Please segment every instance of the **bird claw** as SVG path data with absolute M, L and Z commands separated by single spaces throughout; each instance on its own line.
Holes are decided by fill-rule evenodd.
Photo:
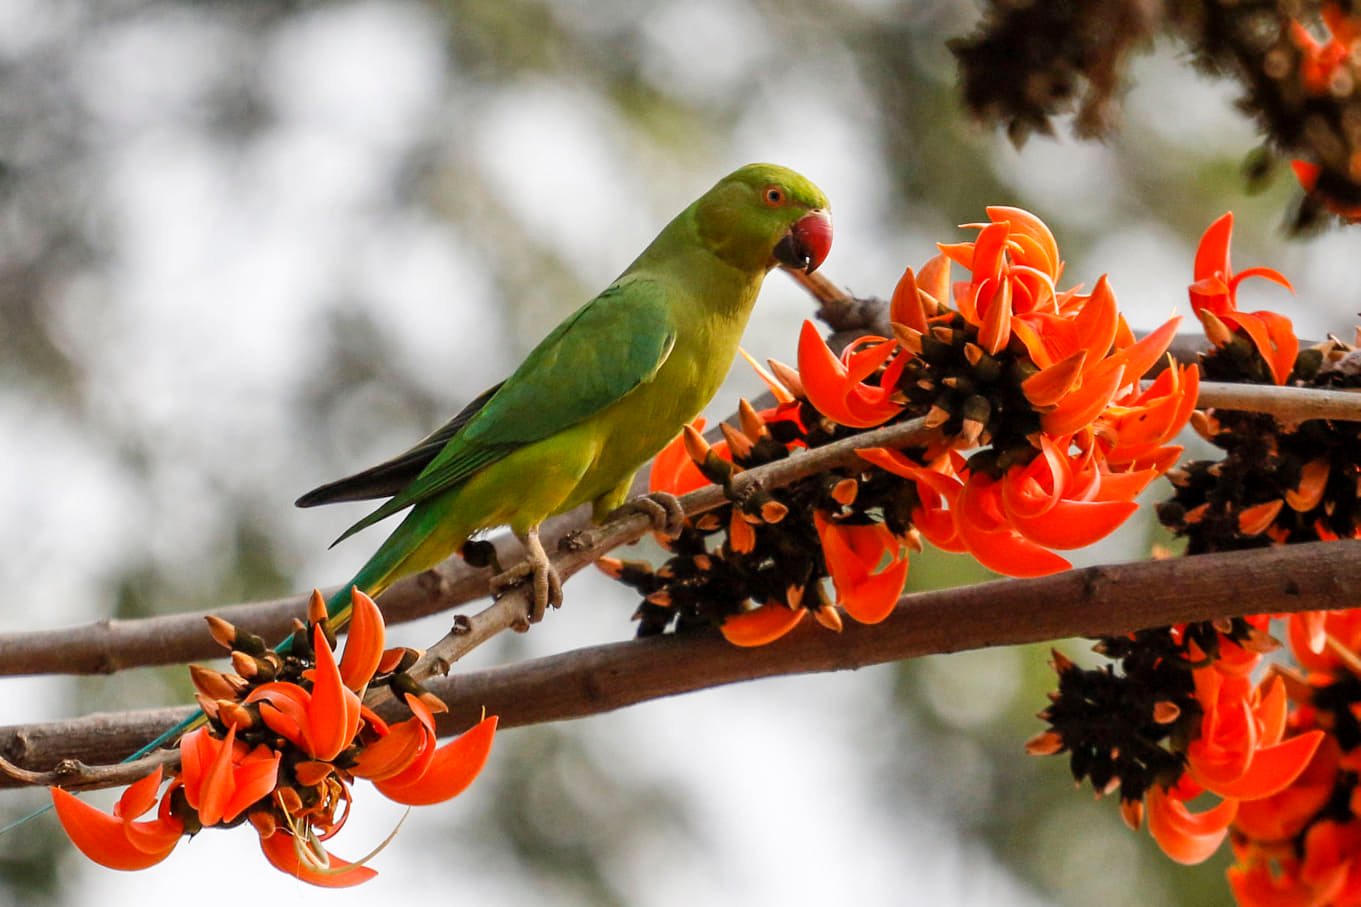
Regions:
M 541 621 L 548 606 L 560 607 L 563 602 L 563 588 L 561 578 L 546 554 L 535 530 L 528 533 L 522 540 L 528 559 L 493 577 L 490 582 L 492 593 L 498 597 L 511 588 L 520 585 L 527 579 L 531 581 L 531 594 L 527 612 L 524 618 L 525 626 Z
M 662 491 L 656 491 L 630 500 L 610 514 L 610 518 L 636 513 L 643 513 L 651 520 L 653 531 L 660 533 L 669 539 L 676 539 L 684 529 L 685 517 L 684 509 L 676 495 Z

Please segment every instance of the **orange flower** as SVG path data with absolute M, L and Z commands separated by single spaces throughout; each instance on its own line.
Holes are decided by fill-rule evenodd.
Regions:
M 876 386 L 864 381 L 883 365 L 899 347 L 897 342 L 874 336 L 860 337 L 847 346 L 839 359 L 830 349 L 814 324 L 806 320 L 801 331 L 798 349 L 798 370 L 809 401 L 820 413 L 843 425 L 854 428 L 869 428 L 886 422 L 903 409 L 903 404 L 894 402 L 892 396 L 902 371 L 910 357 L 901 354 L 884 370 Z
M 934 470 L 921 467 L 896 452 L 876 448 L 857 452 L 868 461 L 916 482 L 921 507 L 913 512 L 914 524 L 927 540 L 947 550 L 966 550 L 986 567 L 1009 576 L 1041 576 L 1067 569 L 1070 563 L 1050 550 L 1083 547 L 1109 534 L 1138 508 L 1132 499 L 1159 473 L 1152 469 L 1121 473 L 1110 473 L 1098 448 L 1066 454 L 1049 437 L 1040 435 L 1041 452 L 1029 464 L 1012 467 L 999 480 L 967 468 L 957 454 Z
M 1178 790 L 1165 791 L 1156 784 L 1147 793 L 1147 813 L 1150 833 L 1163 851 L 1174 861 L 1188 865 L 1197 864 L 1209 858 L 1220 846 L 1237 811 L 1238 802 L 1230 798 L 1200 813 L 1191 813 Z
M 908 558 L 902 549 L 902 543 L 884 524 L 852 525 L 832 521 L 819 511 L 815 511 L 814 520 L 828 569 L 837 591 L 837 601 L 853 619 L 865 624 L 879 623 L 891 613 L 901 594 L 909 568 Z M 889 562 L 881 569 L 877 569 L 886 557 Z
M 1312 94 L 1323 95 L 1330 91 L 1337 73 L 1349 59 L 1361 34 L 1361 23 L 1346 14 L 1338 4 L 1330 2 L 1322 5 L 1322 17 L 1329 32 L 1329 40 L 1324 43 L 1318 42 L 1303 25 L 1293 19 L 1289 24 L 1290 39 L 1301 52 L 1299 71 L 1301 84 Z
M 1266 684 L 1265 693 L 1245 676 L 1227 676 L 1212 666 L 1193 671 L 1197 699 L 1204 710 L 1199 737 L 1187 746 L 1187 768 L 1191 777 L 1204 788 L 1225 798 L 1258 799 L 1271 796 L 1287 788 L 1305 769 L 1323 739 L 1323 732 L 1315 730 L 1284 740 L 1287 701 L 1284 684 L 1280 676 L 1273 676 Z
M 197 812 L 202 825 L 211 826 L 223 822 L 230 823 L 252 805 L 271 794 L 276 785 L 281 754 L 260 743 L 252 749 L 235 738 L 237 727 L 232 725 L 223 739 L 213 737 L 205 725 L 185 735 L 180 742 L 181 758 L 181 779 L 187 801 Z
M 803 607 L 792 608 L 780 602 L 768 602 L 762 606 L 726 619 L 721 627 L 721 632 L 729 642 L 742 647 L 754 647 L 769 644 L 784 636 L 800 623 L 809 612 Z
M 286 682 L 272 682 L 259 685 L 246 696 L 245 703 L 259 703 L 261 718 L 265 724 L 305 752 L 314 760 L 330 761 L 351 744 L 359 729 L 361 704 L 357 695 L 343 684 L 338 666 L 320 624 L 313 628 L 313 643 L 316 661 L 312 674 L 313 687 L 310 692 L 297 684 Z
M 1236 289 L 1246 277 L 1262 277 L 1294 291 L 1288 280 L 1274 269 L 1262 267 L 1253 268 L 1234 274 L 1230 266 L 1230 245 L 1233 217 L 1230 211 L 1210 225 L 1202 236 L 1194 262 L 1194 281 L 1189 287 L 1190 303 L 1212 340 L 1225 334 L 1217 325 L 1240 329 L 1249 338 L 1266 364 L 1276 384 L 1285 384 L 1293 368 L 1298 351 L 1298 342 L 1289 319 L 1270 311 L 1244 313 L 1237 310 Z
M 170 800 L 169 791 L 161 803 L 156 820 L 136 821 L 155 806 L 163 774 L 159 765 L 152 773 L 129 786 L 115 806 L 112 815 L 106 814 L 58 787 L 50 788 L 54 809 L 65 831 L 77 848 L 91 860 L 111 869 L 136 870 L 147 868 L 164 860 L 179 842 L 184 830 L 183 821 L 169 813 Z
M 443 802 L 463 792 L 479 774 L 489 755 L 497 724 L 497 716 L 487 716 L 468 731 L 441 747 L 437 746 L 433 714 L 419 698 L 408 693 L 405 700 L 413 713 L 413 717 L 392 727 L 388 735 L 369 745 L 360 754 L 353 774 L 369 778 L 383 795 L 396 802 L 413 806 Z
M 1133 385 L 1110 405 L 1097 420 L 1095 431 L 1102 444 L 1106 463 L 1115 467 L 1154 468 L 1159 475 L 1171 468 L 1179 458 L 1182 448 L 1167 445 L 1188 422 L 1197 402 L 1200 377 L 1199 368 L 1194 364 L 1183 365 L 1169 364 L 1146 390 Z
M 915 481 L 919 504 L 912 512 L 913 525 L 925 539 L 941 550 L 954 553 L 961 553 L 969 550 L 960 539 L 952 513 L 963 485 L 953 470 L 963 466 L 963 458 L 952 452 L 950 462 L 955 464 L 948 473 L 921 466 L 898 451 L 886 448 L 857 449 L 857 454 L 865 460 L 890 472 Z
M 649 492 L 661 491 L 680 496 L 709 484 L 709 480 L 702 474 L 687 449 L 685 438 L 687 433 L 683 431 L 662 449 L 653 460 L 649 474 Z M 688 426 L 696 432 L 702 432 L 706 424 L 705 417 L 698 417 Z M 721 458 L 730 459 L 725 441 L 712 446 Z

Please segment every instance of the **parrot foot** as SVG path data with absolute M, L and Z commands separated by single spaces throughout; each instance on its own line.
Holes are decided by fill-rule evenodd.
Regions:
M 669 539 L 675 539 L 682 533 L 685 521 L 685 511 L 676 495 L 663 491 L 659 491 L 631 499 L 609 515 L 609 519 L 640 512 L 648 516 L 652 523 L 653 530 L 662 534 Z
M 492 578 L 491 585 L 494 594 L 498 595 L 530 578 L 532 585 L 532 593 L 528 612 L 525 619 L 528 624 L 536 623 L 542 619 L 548 606 L 560 607 L 563 601 L 562 581 L 556 569 L 549 559 L 540 541 L 537 527 L 519 537 L 525 549 L 527 560 Z

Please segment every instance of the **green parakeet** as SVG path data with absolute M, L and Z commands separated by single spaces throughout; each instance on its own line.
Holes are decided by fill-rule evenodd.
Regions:
M 677 216 L 609 287 L 566 319 L 539 344 L 509 378 L 479 396 L 447 424 L 398 457 L 303 495 L 298 506 L 390 496 L 388 501 L 346 531 L 341 539 L 407 507 L 411 511 L 356 575 L 327 603 L 332 616 L 345 619 L 352 585 L 375 597 L 400 577 L 432 567 L 455 552 L 476 532 L 507 524 L 525 545 L 536 589 L 530 620 L 541 618 L 546 603 L 560 603 L 561 587 L 538 538 L 538 526 L 548 517 L 591 501 L 597 521 L 624 503 L 636 470 L 659 451 L 710 400 L 728 371 L 764 276 L 777 264 L 809 271 L 820 265 L 830 248 L 831 228 L 827 199 L 815 185 L 789 168 L 754 163 L 731 173 Z
M 598 520 L 624 503 L 636 471 L 680 431 L 713 396 L 729 368 L 764 276 L 777 264 L 812 272 L 828 255 L 832 234 L 827 200 L 816 186 L 790 169 L 768 164 L 750 164 L 727 176 L 672 220 L 620 277 L 551 332 L 506 380 L 482 393 L 449 422 L 403 454 L 367 470 L 316 489 L 298 500 L 299 506 L 385 497 L 390 499 L 345 532 L 340 539 L 410 507 L 410 512 L 359 571 L 326 604 L 335 627 L 348 620 L 352 586 L 376 597 L 398 578 L 432 567 L 456 552 L 478 531 L 508 524 L 524 544 L 535 591 L 528 619 L 539 620 L 547 604 L 561 602 L 561 584 L 538 538 L 538 526 L 548 517 L 591 501 Z M 134 760 L 203 721 L 202 713 L 172 728 L 129 758 Z

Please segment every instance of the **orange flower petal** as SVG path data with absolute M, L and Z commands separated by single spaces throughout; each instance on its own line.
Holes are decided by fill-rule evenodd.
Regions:
M 1021 387 L 1023 393 L 1033 406 L 1041 408 L 1055 405 L 1074 388 L 1086 365 L 1087 350 L 1081 349 L 1068 357 L 1045 368 L 1023 381 Z
M 1210 783 L 1199 772 L 1194 760 L 1188 763 L 1191 774 L 1206 789 L 1221 796 L 1239 799 L 1257 799 L 1275 794 L 1289 786 L 1306 767 L 1323 738 L 1323 731 L 1314 730 L 1275 745 L 1255 750 L 1245 774 L 1235 780 Z
M 909 267 L 904 272 L 893 292 L 890 305 L 890 322 L 905 325 L 923 333 L 928 330 L 927 318 L 913 270 Z
M 417 717 L 392 725 L 389 733 L 361 750 L 351 771 L 355 776 L 377 781 L 391 778 L 409 767 L 424 747 L 431 744 L 431 734 Z
M 491 748 L 497 724 L 497 716 L 492 715 L 485 718 L 476 725 L 435 751 L 433 758 L 420 778 L 405 784 L 395 783 L 391 780 L 375 780 L 375 787 L 387 797 L 396 802 L 411 806 L 428 805 L 446 801 L 460 794 L 473 782 L 484 766 Z
M 1041 425 L 1045 433 L 1052 437 L 1060 437 L 1074 434 L 1092 423 L 1109 404 L 1122 383 L 1124 372 L 1124 366 L 1118 366 L 1113 369 L 1102 369 L 1099 374 L 1089 374 L 1080 387 L 1062 400 L 1054 410 L 1041 415 Z
M 135 783 L 136 790 L 130 795 L 126 791 L 117 805 L 122 817 L 105 813 L 58 787 L 50 787 L 54 810 L 64 830 L 75 846 L 89 859 L 108 868 L 129 871 L 144 869 L 164 860 L 177 844 L 183 832 L 182 822 L 172 816 L 145 822 L 131 821 L 149 809 L 145 795 L 146 790 L 159 788 L 163 771 L 158 767 L 153 773 Z
M 1236 813 L 1238 804 L 1236 800 L 1227 799 L 1216 806 L 1199 814 L 1190 813 L 1183 801 L 1170 796 L 1155 784 L 1147 793 L 1147 814 L 1149 831 L 1166 855 L 1176 862 L 1186 865 L 1198 864 L 1209 858 L 1220 846 Z
M 329 868 L 323 870 L 304 862 L 299 855 L 295 839 L 287 831 L 280 829 L 271 835 L 260 839 L 261 848 L 269 862 L 276 868 L 288 875 L 318 887 L 334 888 L 351 887 L 370 880 L 378 874 L 368 866 L 357 866 L 328 853 Z
M 352 611 L 345 649 L 339 664 L 339 670 L 342 683 L 351 690 L 361 691 L 372 678 L 382 657 L 384 649 L 384 622 L 381 612 L 372 598 L 356 587 L 351 590 Z
M 726 619 L 720 629 L 725 638 L 735 646 L 752 647 L 769 644 L 790 632 L 808 613 L 806 608 L 790 608 L 779 602 L 768 602 L 760 607 Z
M 313 758 L 329 762 L 352 741 L 357 729 L 360 703 L 354 693 L 343 685 L 337 664 L 320 625 L 316 625 L 313 632 L 315 665 L 311 700 L 308 711 L 312 749 L 309 753 Z

